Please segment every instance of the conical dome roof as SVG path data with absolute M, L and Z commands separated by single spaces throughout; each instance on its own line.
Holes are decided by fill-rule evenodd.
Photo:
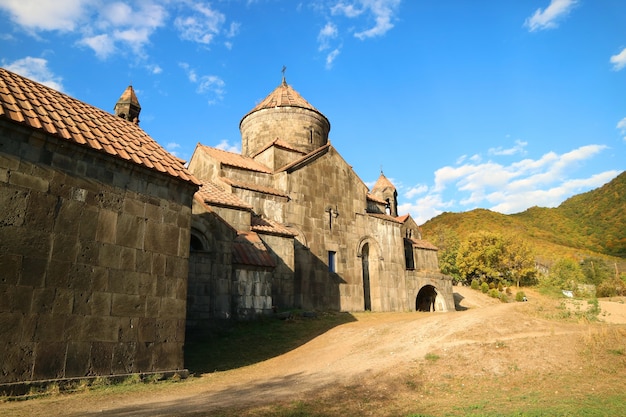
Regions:
M 379 178 L 373 187 L 371 191 L 373 193 L 387 189 L 389 189 L 395 191 L 396 189 L 395 187 L 388 178 L 383 175 L 382 171 Z
M 129 85 L 122 94 L 117 102 L 118 104 L 127 103 L 131 104 L 139 108 L 141 108 L 138 99 L 132 86 L 133 85 Z
M 263 109 L 271 109 L 281 107 L 297 107 L 313 111 L 321 115 L 326 119 L 324 115 L 307 101 L 295 90 L 289 85 L 283 77 L 282 83 L 251 110 L 242 118 L 242 122 L 250 114 Z
M 253 157 L 259 152 L 266 149 L 278 139 L 288 144 L 295 149 L 305 153 L 308 153 L 328 143 L 328 134 L 330 130 L 330 123 L 326 117 L 306 100 L 286 82 L 283 76 L 283 82 L 241 119 L 239 127 L 242 137 L 242 154 Z

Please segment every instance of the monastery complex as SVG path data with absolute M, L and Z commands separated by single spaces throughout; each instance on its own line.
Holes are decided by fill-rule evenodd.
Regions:
M 126 88 L 111 114 L 1 68 L 0 70 L 0 346 L 5 356 L 0 371 L 0 387 L 41 380 L 184 370 L 183 353 L 185 338 L 201 333 L 218 321 L 251 319 L 297 309 L 308 311 L 453 311 L 452 280 L 438 271 L 437 248 L 421 238 L 420 229 L 410 215 L 397 213 L 397 188 L 381 173 L 371 191 L 328 140 L 331 127 L 328 119 L 284 80 L 240 120 L 241 155 L 198 144 L 188 163 L 170 154 L 139 127 L 140 104 L 132 87 Z

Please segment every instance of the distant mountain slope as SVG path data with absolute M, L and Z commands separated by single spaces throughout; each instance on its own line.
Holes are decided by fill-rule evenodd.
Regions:
M 566 255 L 581 257 L 602 255 L 626 259 L 626 171 L 598 189 L 571 197 L 556 208 L 547 208 L 533 207 L 521 213 L 506 215 L 483 209 L 478 209 L 463 213 L 444 213 L 426 222 L 422 227 L 425 238 L 437 244 L 442 230 L 446 229 L 454 231 L 462 241 L 472 231 L 487 230 L 505 234 L 510 233 L 521 234 L 535 246 L 539 259 L 548 263 Z

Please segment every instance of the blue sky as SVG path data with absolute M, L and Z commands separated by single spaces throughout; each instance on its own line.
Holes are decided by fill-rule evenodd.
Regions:
M 284 64 L 288 83 L 331 121 L 330 141 L 370 187 L 382 171 L 398 188 L 400 213 L 410 212 L 419 224 L 445 211 L 457 212 L 485 208 L 504 213 L 520 212 L 532 206 L 555 207 L 570 196 L 604 185 L 626 168 L 626 3 L 622 0 L 310 0 L 221 0 L 211 1 L 161 0 L 109 1 L 99 0 L 0 0 L 0 65 L 110 112 L 126 86 L 132 84 L 142 105 L 141 127 L 173 154 L 188 160 L 197 143 L 240 151 L 239 120 L 280 83 Z

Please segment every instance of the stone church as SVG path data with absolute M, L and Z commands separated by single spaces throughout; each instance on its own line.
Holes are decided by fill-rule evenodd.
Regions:
M 21 382 L 144 373 L 184 372 L 183 349 L 187 332 L 219 319 L 244 319 L 292 309 L 351 311 L 444 311 L 454 309 L 451 279 L 438 271 L 436 248 L 420 238 L 420 229 L 409 215 L 397 215 L 397 190 L 382 173 L 371 191 L 329 142 L 330 123 L 324 115 L 301 97 L 285 80 L 241 119 L 242 153 L 236 154 L 198 144 L 188 164 L 167 152 L 139 127 L 140 104 L 132 87 L 126 88 L 111 114 L 11 72 L 0 68 L 0 352 L 0 390 L 8 392 Z
M 283 79 L 282 83 L 240 120 L 241 155 L 198 144 L 187 167 L 202 184 L 193 202 L 188 303 L 188 324 L 195 326 L 210 318 L 249 317 L 292 308 L 347 311 L 445 311 L 454 309 L 451 278 L 439 273 L 436 247 L 421 239 L 420 229 L 410 215 L 397 215 L 397 188 L 381 173 L 371 191 L 329 141 L 330 123 L 326 116 L 309 103 Z

